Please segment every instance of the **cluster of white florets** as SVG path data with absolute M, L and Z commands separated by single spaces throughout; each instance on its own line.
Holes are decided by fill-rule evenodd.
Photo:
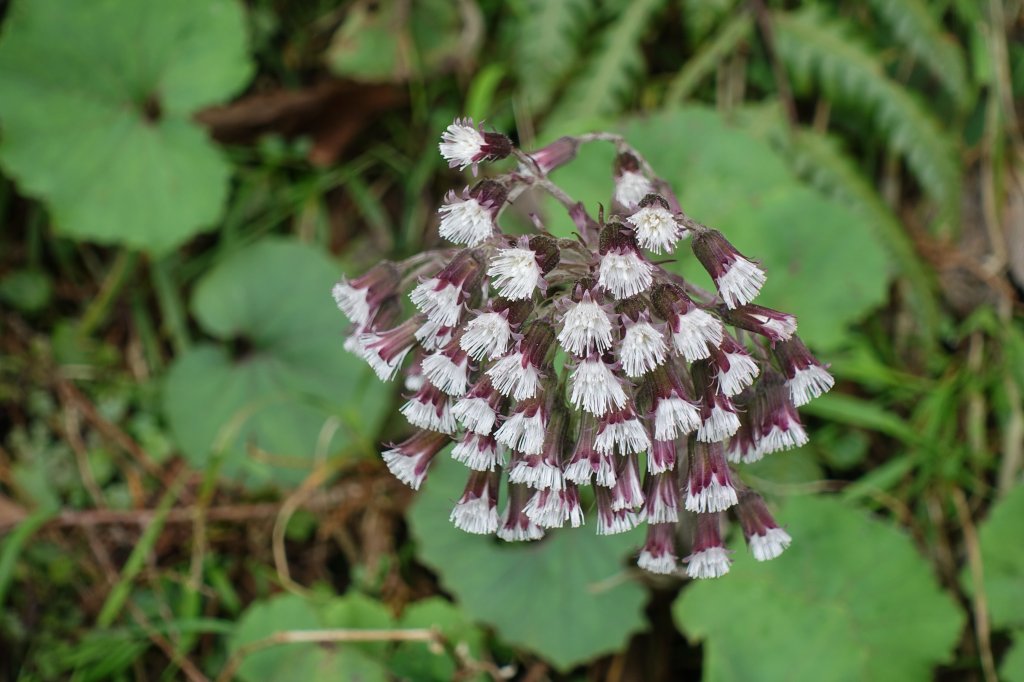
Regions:
M 548 529 L 585 523 L 584 504 L 594 504 L 598 534 L 622 533 L 646 522 L 648 534 L 637 564 L 657 574 L 684 572 L 692 578 L 716 578 L 729 571 L 730 559 L 721 535 L 727 512 L 739 522 L 755 560 L 775 559 L 791 542 L 758 495 L 743 485 L 731 466 L 805 444 L 807 436 L 795 408 L 831 389 L 833 379 L 796 336 L 796 318 L 752 303 L 767 279 L 761 265 L 737 251 L 720 233 L 686 217 L 667 184 L 656 176 L 638 153 L 610 135 L 563 138 L 531 155 L 517 151 L 506 137 L 459 120 L 445 130 L 439 149 L 450 166 L 462 169 L 515 154 L 521 164 L 509 173 L 482 180 L 458 194 L 450 191 L 439 211 L 439 234 L 461 248 L 426 253 L 402 263 L 378 265 L 360 278 L 338 282 L 333 298 L 355 327 L 344 346 L 365 359 L 383 381 L 391 380 L 404 365 L 408 397 L 400 412 L 417 431 L 383 452 L 385 464 L 402 482 L 419 489 L 434 458 L 452 441 L 451 456 L 470 470 L 468 483 L 451 514 L 452 523 L 469 533 L 496 534 L 507 541 L 536 540 Z M 611 210 L 593 217 L 548 180 L 547 172 L 572 160 L 579 144 L 597 139 L 617 142 Z M 550 192 L 564 204 L 578 229 L 575 239 L 555 239 L 538 220 L 536 233 L 512 237 L 497 225 L 501 210 L 531 185 Z M 716 291 L 706 292 L 657 264 L 651 255 L 672 254 L 685 241 L 709 274 Z M 406 284 L 414 314 L 401 320 Z

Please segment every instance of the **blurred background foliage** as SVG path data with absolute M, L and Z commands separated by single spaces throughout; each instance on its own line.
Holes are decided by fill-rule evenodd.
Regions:
M 256 0 L 96 1 L 0 0 L 0 678 L 14 680 L 677 680 L 1024 680 L 1024 136 L 1024 21 L 1021 0 Z M 377 463 L 377 442 L 401 436 L 397 387 L 381 385 L 341 347 L 345 324 L 327 294 L 336 277 L 436 245 L 436 212 L 444 191 L 464 183 L 436 154 L 439 132 L 457 115 L 474 116 L 531 148 L 568 133 L 607 129 L 623 132 L 673 185 L 689 215 L 718 228 L 768 267 L 765 301 L 799 315 L 803 334 L 840 380 L 836 391 L 810 405 L 812 445 L 744 468 L 743 476 L 769 494 L 796 542 L 775 563 L 755 565 L 740 553 L 729 577 L 699 584 L 640 576 L 630 566 L 638 538 L 566 531 L 529 546 L 500 546 L 451 528 L 446 517 L 461 485 L 443 462 L 413 497 Z M 589 149 L 554 178 L 592 208 L 611 194 L 610 149 Z M 548 215 L 554 231 L 571 229 L 540 197 L 527 197 L 503 218 L 512 227 L 533 211 Z

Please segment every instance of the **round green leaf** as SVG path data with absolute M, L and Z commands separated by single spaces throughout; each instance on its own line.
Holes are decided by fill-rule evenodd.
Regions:
M 308 474 L 315 456 L 338 452 L 375 451 L 375 438 L 389 401 L 389 387 L 377 381 L 364 363 L 341 348 L 346 322 L 331 300 L 330 288 L 341 272 L 321 251 L 296 243 L 271 240 L 249 247 L 224 261 L 198 282 L 191 309 L 202 327 L 226 345 L 201 344 L 176 359 L 164 385 L 164 410 L 175 438 L 190 463 L 203 469 L 218 457 L 222 475 L 253 485 L 272 483 L 294 486 Z
M 906 536 L 891 526 L 830 498 L 790 498 L 779 514 L 795 542 L 781 557 L 765 564 L 754 561 L 745 550 L 736 551 L 734 568 L 725 579 L 697 582 L 686 588 L 673 607 L 675 620 L 690 639 L 704 642 L 704 682 L 748 681 L 770 682 L 795 680 L 901 682 L 932 679 L 932 666 L 950 660 L 965 619 L 951 598 L 940 590 L 926 562 L 920 557 Z
M 1024 628 L 1024 545 L 1020 542 L 1024 534 L 1024 485 L 1018 485 L 1007 494 L 993 509 L 978 531 L 984 570 L 984 584 L 993 625 L 1002 628 L 1009 627 Z M 973 591 L 969 572 L 965 569 L 962 582 L 968 592 Z
M 245 657 L 238 671 L 239 678 L 245 682 L 334 682 L 338 680 L 359 680 L 363 682 L 387 682 L 389 677 L 379 658 L 387 647 L 386 643 L 362 644 L 332 644 L 329 648 L 316 643 L 286 643 L 258 650 Z M 281 595 L 252 604 L 241 616 L 236 630 L 229 643 L 229 652 L 233 654 L 241 648 L 282 632 L 334 628 L 374 629 L 391 627 L 393 623 L 384 606 L 356 593 L 321 603 L 293 595 Z
M 1006 682 L 1024 682 L 1024 632 L 1018 632 L 1014 635 L 1012 648 L 1005 655 L 1000 668 L 1000 679 Z
M 19 0 L 12 5 L 0 42 L 0 120 L 4 133 L 0 149 L 0 161 L 24 191 L 46 202 L 59 229 L 72 236 L 159 252 L 170 249 L 217 220 L 227 192 L 231 167 L 190 118 L 197 109 L 227 100 L 247 82 L 253 69 L 248 57 L 244 14 L 235 0 L 176 0 L 172 2 L 138 2 L 134 0 L 98 0 L 86 3 L 57 0 Z
M 442 634 L 449 645 L 455 648 L 463 648 L 473 660 L 482 660 L 485 655 L 483 632 L 457 607 L 441 597 L 431 597 L 408 605 L 403 612 L 399 621 L 399 628 L 434 628 Z M 408 680 L 446 682 L 455 679 L 458 669 L 456 661 L 447 653 L 440 653 L 420 642 L 405 642 L 398 645 L 390 660 L 390 670 L 400 678 Z M 483 680 L 490 679 L 483 675 L 478 675 L 470 679 Z
M 625 556 L 643 542 L 636 532 L 603 538 L 595 535 L 592 519 L 586 528 L 552 531 L 546 539 L 532 543 L 503 543 L 490 537 L 467 534 L 455 528 L 448 519 L 452 506 L 461 495 L 468 470 L 449 460 L 444 450 L 435 461 L 427 482 L 410 511 L 410 524 L 418 543 L 420 559 L 437 571 L 444 587 L 456 596 L 463 610 L 471 617 L 494 626 L 504 640 L 536 652 L 562 671 L 622 646 L 630 635 L 644 628 L 644 589 L 624 577 Z
M 687 107 L 624 120 L 617 130 L 648 159 L 655 171 L 672 184 L 687 215 L 721 231 L 744 255 L 762 262 L 767 272 L 767 283 L 755 302 L 797 315 L 801 337 L 818 349 L 838 347 L 846 337 L 845 327 L 885 301 L 889 279 L 888 255 L 863 216 L 804 184 L 788 169 L 784 160 L 768 143 L 737 127 L 727 124 L 717 112 L 703 107 Z M 613 152 L 606 148 L 584 148 L 576 162 L 555 173 L 554 178 L 573 196 L 593 211 L 599 202 L 608 203 L 612 190 L 611 163 Z M 683 241 L 674 253 L 676 264 L 668 266 L 712 291 L 711 281 Z

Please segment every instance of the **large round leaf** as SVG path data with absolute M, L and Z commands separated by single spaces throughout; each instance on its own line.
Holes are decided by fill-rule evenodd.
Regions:
M 1024 544 L 1020 541 L 1024 536 L 1024 485 L 1018 485 L 994 507 L 989 516 L 980 527 L 979 534 L 984 572 L 984 584 L 993 624 L 997 627 L 1024 628 Z M 965 569 L 962 582 L 968 591 L 974 591 L 969 571 Z
M 271 240 L 249 247 L 223 262 L 200 281 L 192 299 L 192 311 L 203 328 L 226 345 L 204 344 L 180 356 L 171 369 L 165 383 L 163 407 L 180 448 L 194 466 L 203 467 L 222 455 L 221 474 L 254 485 L 270 483 L 295 485 L 309 473 L 313 456 L 343 451 L 369 451 L 376 449 L 374 439 L 389 401 L 389 388 L 377 381 L 362 361 L 341 348 L 346 322 L 331 300 L 330 288 L 341 272 L 321 251 L 296 243 Z
M 636 531 L 625 535 L 596 537 L 592 518 L 585 528 L 552 531 L 546 539 L 532 543 L 503 543 L 492 538 L 467 534 L 455 528 L 447 519 L 454 503 L 460 497 L 469 471 L 448 459 L 446 450 L 436 459 L 427 482 L 410 511 L 410 521 L 422 561 L 437 570 L 443 586 L 456 596 L 463 610 L 474 618 L 494 626 L 502 639 L 536 652 L 562 670 L 622 647 L 629 636 L 643 628 L 644 589 L 624 577 L 626 555 L 643 543 Z
M 217 220 L 228 188 L 231 167 L 190 118 L 197 109 L 229 99 L 249 80 L 252 67 L 247 55 L 245 19 L 237 0 L 175 0 L 171 2 L 140 2 L 136 0 L 95 0 L 87 3 L 58 0 L 21 0 L 14 2 L 0 36 L 0 121 L 3 127 L 0 161 L 25 192 L 45 200 L 59 229 L 72 236 L 156 251 L 168 250 Z
M 906 536 L 889 525 L 831 499 L 791 498 L 779 513 L 795 543 L 779 558 L 767 563 L 756 563 L 745 550 L 736 552 L 733 570 L 724 579 L 694 583 L 686 588 L 672 609 L 676 620 L 688 637 L 705 644 L 705 682 L 814 680 L 839 681 L 908 682 L 931 679 L 931 667 L 950 659 L 965 619 L 952 599 L 940 590 L 932 573 Z
M 818 349 L 835 348 L 846 338 L 845 327 L 885 301 L 889 277 L 887 254 L 863 216 L 804 184 L 789 171 L 784 160 L 768 144 L 740 128 L 727 124 L 716 111 L 699 107 L 687 107 L 624 120 L 618 129 L 676 190 L 685 211 L 695 219 L 718 229 L 745 255 L 763 262 L 769 278 L 757 302 L 798 316 L 801 336 Z M 590 146 L 581 150 L 579 158 L 553 176 L 574 197 L 594 211 L 599 201 L 607 205 L 612 189 L 610 148 Z M 670 266 L 710 290 L 712 283 L 691 253 L 687 243 L 681 243 L 674 255 L 677 263 Z M 565 231 L 568 223 L 563 220 L 555 226 Z

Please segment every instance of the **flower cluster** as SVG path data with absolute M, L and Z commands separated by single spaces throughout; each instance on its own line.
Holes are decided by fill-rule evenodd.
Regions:
M 608 133 L 562 139 L 530 155 L 514 148 L 509 139 L 459 119 L 444 132 L 439 150 L 452 167 L 464 168 L 514 155 L 520 164 L 512 171 L 449 194 L 439 210 L 441 235 L 459 248 L 425 253 L 401 263 L 380 263 L 358 279 L 343 279 L 332 290 L 338 306 L 354 325 L 345 347 L 365 359 L 383 381 L 392 380 L 404 366 L 408 396 L 401 412 L 416 431 L 382 453 L 385 464 L 399 480 L 418 490 L 436 456 L 452 441 L 451 457 L 469 469 L 468 482 L 450 517 L 459 529 L 513 541 L 535 540 L 550 528 L 584 524 L 584 505 L 595 507 L 597 534 L 622 533 L 646 522 L 648 534 L 637 565 L 656 574 L 676 573 L 681 562 L 691 578 L 714 578 L 729 572 L 730 560 L 722 533 L 728 512 L 738 521 L 753 556 L 761 562 L 779 556 L 791 541 L 758 494 L 743 485 L 731 467 L 804 444 L 808 439 L 795 408 L 830 389 L 834 380 L 797 336 L 794 316 L 753 304 L 767 277 L 760 264 L 739 252 L 722 234 L 687 217 L 670 188 L 625 141 Z M 615 188 L 609 211 L 594 218 L 549 180 L 547 173 L 573 159 L 579 144 L 601 140 L 616 144 Z M 496 225 L 500 210 L 531 185 L 549 192 L 565 206 L 577 227 L 576 239 L 556 239 L 537 220 L 534 234 L 510 237 Z M 672 254 L 685 241 L 714 283 L 715 293 L 703 290 L 657 264 L 650 254 Z M 402 321 L 403 305 L 416 311 Z

